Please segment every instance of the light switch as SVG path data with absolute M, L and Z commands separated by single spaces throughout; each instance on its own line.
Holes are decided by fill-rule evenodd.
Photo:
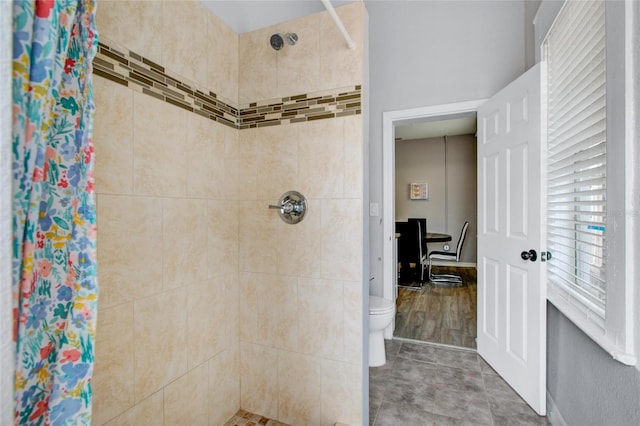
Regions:
M 370 203 L 370 211 L 369 213 L 371 217 L 375 217 L 379 216 L 379 207 L 378 203 Z

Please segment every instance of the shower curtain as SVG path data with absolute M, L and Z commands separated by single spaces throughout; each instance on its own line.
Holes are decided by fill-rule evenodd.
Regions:
M 89 424 L 91 413 L 91 377 L 93 369 L 93 348 L 97 314 L 96 225 L 94 194 L 92 130 L 93 105 L 91 83 L 91 62 L 97 50 L 97 33 L 94 23 L 95 2 L 91 0 L 13 0 L 13 139 L 12 160 L 13 182 L 13 297 L 14 339 L 16 344 L 15 399 L 15 423 L 41 425 L 56 424 Z

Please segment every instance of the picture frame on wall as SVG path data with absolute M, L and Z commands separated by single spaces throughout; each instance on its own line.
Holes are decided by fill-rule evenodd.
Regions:
M 410 200 L 428 200 L 429 190 L 428 183 L 410 183 Z

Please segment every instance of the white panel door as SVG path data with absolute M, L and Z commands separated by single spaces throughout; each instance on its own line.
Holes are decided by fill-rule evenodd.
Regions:
M 541 101 L 540 94 L 542 65 L 538 64 L 509 85 L 478 109 L 478 334 L 477 343 L 478 353 L 541 415 L 545 415 L 546 373 L 546 286 L 540 250 L 543 246 L 543 229 L 541 173 Z

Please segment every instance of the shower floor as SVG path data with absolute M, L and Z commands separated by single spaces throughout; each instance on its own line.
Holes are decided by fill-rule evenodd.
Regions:
M 258 425 L 271 426 L 289 426 L 287 424 L 270 419 L 260 415 L 251 413 L 241 409 L 229 420 L 223 426 L 254 426 Z

